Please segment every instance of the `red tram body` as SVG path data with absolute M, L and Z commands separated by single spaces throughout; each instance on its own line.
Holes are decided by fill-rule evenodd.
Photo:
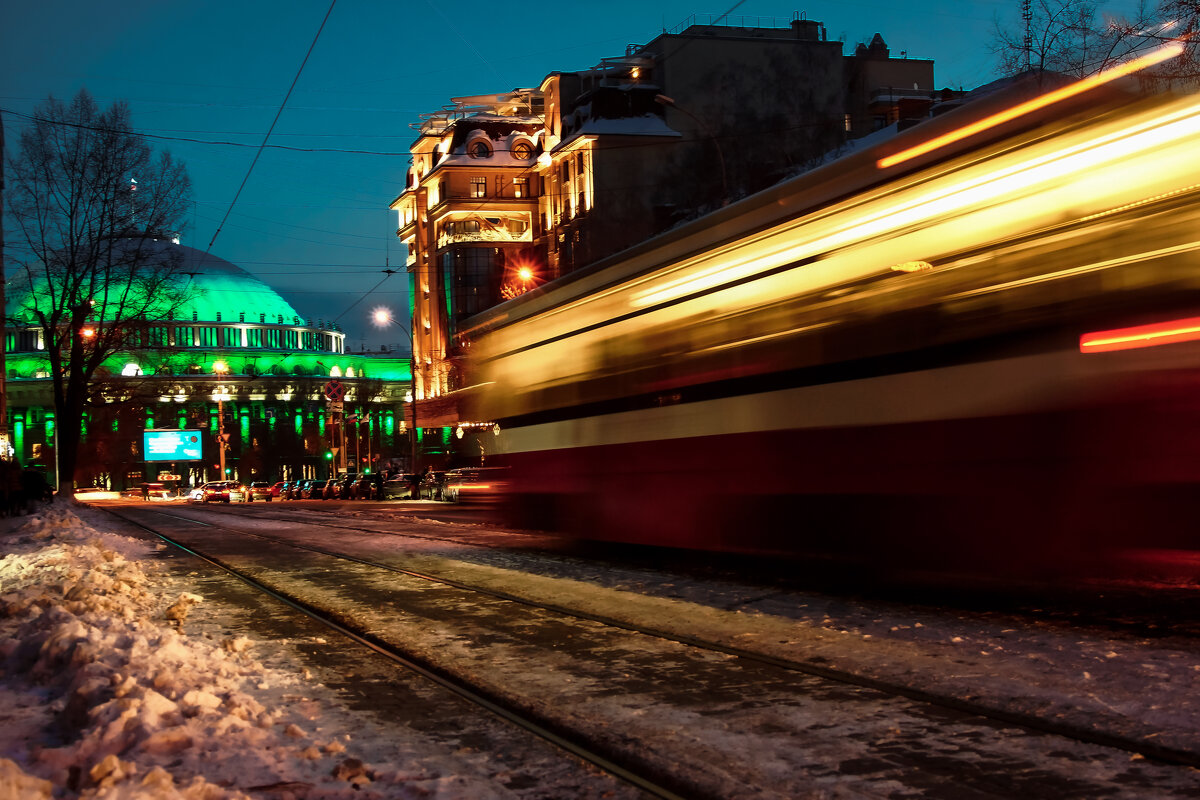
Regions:
M 1195 548 L 1200 484 L 1200 333 L 1188 334 L 1188 320 L 1200 315 L 1200 97 L 1126 97 L 1111 91 L 1101 100 L 1089 95 L 1008 120 L 925 154 L 883 167 L 881 158 L 949 131 L 991 112 L 967 107 L 768 190 L 480 315 L 468 323 L 476 418 L 500 425 L 493 462 L 509 466 L 509 522 L 588 537 L 712 549 L 847 556 L 881 563 L 934 566 L 986 559 L 996 569 L 1065 568 L 1132 546 Z

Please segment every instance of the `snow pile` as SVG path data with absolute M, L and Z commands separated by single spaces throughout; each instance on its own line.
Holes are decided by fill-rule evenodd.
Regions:
M 180 589 L 165 567 L 148 560 L 152 544 L 89 529 L 70 512 L 54 509 L 28 519 L 4 536 L 6 556 L 0 565 L 0 798 L 47 798 L 68 792 L 95 798 L 179 798 L 209 800 L 254 796 L 319 798 L 440 796 L 438 776 L 404 786 L 413 776 L 371 767 L 346 752 L 345 735 L 317 737 L 304 730 L 313 717 L 301 717 L 292 703 L 273 703 L 262 691 L 297 684 L 294 674 L 270 670 L 255 659 L 248 639 L 188 636 L 187 615 L 203 598 Z

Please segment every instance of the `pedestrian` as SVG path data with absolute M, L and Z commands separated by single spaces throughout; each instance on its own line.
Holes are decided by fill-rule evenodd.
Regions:
M 419 484 L 422 488 L 420 497 L 424 498 L 425 492 L 426 486 L 428 490 L 429 499 L 434 499 L 435 489 L 435 474 L 432 465 L 427 465 L 419 480 Z
M 4 511 L 6 515 L 11 517 L 24 513 L 24 497 L 21 466 L 15 461 L 5 461 L 3 475 L 5 487 L 5 504 Z
M 143 502 L 147 502 L 149 499 L 149 484 L 143 482 L 141 485 L 141 493 Z
M 21 487 L 22 499 L 22 506 L 21 513 L 30 513 L 36 509 L 36 502 L 40 500 L 47 502 L 52 501 L 52 493 L 49 485 L 43 473 L 33 469 L 27 468 L 19 473 L 18 479 Z

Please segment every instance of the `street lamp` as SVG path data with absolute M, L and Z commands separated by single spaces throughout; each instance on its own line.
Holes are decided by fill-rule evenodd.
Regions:
M 416 364 L 415 345 L 412 334 L 399 323 L 387 308 L 377 308 L 373 313 L 374 323 L 379 327 L 385 327 L 390 324 L 395 325 L 408 338 L 410 345 L 410 401 L 412 409 L 412 423 L 409 434 L 410 438 L 410 471 L 415 474 L 417 470 L 417 406 L 415 368 Z
M 216 396 L 218 404 L 219 433 L 218 438 L 220 480 L 226 480 L 226 460 L 227 434 L 225 430 L 225 425 L 223 407 L 224 400 L 227 396 L 227 390 L 221 382 L 221 377 L 218 377 Z M 228 365 L 222 359 L 213 363 L 213 372 L 219 376 L 227 375 L 228 371 Z

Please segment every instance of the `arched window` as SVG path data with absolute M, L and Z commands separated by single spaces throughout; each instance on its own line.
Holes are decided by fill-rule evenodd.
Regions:
M 300 376 L 305 376 L 309 374 L 306 368 L 300 365 L 296 365 L 293 369 L 293 374 Z
M 512 147 L 511 153 L 514 158 L 522 160 L 527 160 L 533 157 L 533 146 L 528 142 L 523 140 L 515 143 Z
M 474 158 L 488 158 L 491 154 L 491 149 L 487 141 L 483 139 L 477 139 L 468 144 L 468 154 Z

